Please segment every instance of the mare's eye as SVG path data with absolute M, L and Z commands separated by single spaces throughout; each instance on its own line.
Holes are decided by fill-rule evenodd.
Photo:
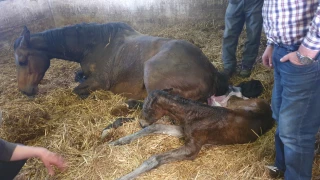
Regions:
M 21 62 L 19 60 L 19 65 L 22 66 L 26 66 L 27 65 L 27 61 Z
M 18 64 L 21 66 L 26 66 L 28 64 L 28 60 L 26 56 L 22 56 L 18 57 Z

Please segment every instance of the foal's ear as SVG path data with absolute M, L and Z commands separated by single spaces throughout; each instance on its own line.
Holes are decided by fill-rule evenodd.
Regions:
M 21 34 L 22 38 L 21 43 L 20 41 L 20 46 L 23 47 L 28 47 L 28 46 L 30 43 L 30 32 L 26 26 L 24 26 L 23 31 Z

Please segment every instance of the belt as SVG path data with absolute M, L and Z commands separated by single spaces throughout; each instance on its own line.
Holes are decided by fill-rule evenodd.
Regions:
M 286 44 L 279 43 L 275 43 L 274 46 L 274 47 L 283 48 L 287 50 L 288 52 L 292 52 L 297 51 L 299 47 L 301 44 L 286 45 Z
M 288 53 L 292 52 L 297 51 L 299 47 L 301 44 L 288 45 L 280 43 L 274 43 L 274 47 L 277 48 L 282 48 L 286 49 Z M 314 58 L 315 62 L 316 61 L 320 60 L 320 53 L 318 53 Z

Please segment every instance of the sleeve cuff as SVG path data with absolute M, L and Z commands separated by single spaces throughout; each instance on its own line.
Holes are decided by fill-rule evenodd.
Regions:
M 0 143 L 2 144 L 1 146 L 2 150 L 0 150 L 1 154 L 0 152 L 0 160 L 3 161 L 10 161 L 10 160 L 15 149 L 17 145 L 18 144 L 8 142 L 1 139 L 0 140 L 1 141 Z

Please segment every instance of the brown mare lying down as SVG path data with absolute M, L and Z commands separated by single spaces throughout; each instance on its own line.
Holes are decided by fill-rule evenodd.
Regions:
M 131 135 L 119 139 L 109 144 L 115 145 L 122 145 L 127 144 L 136 139 L 151 134 L 166 134 L 178 137 L 184 137 L 185 141 L 185 145 L 179 148 L 160 154 L 152 156 L 132 172 L 120 178 L 122 180 L 133 179 L 143 173 L 170 162 L 184 160 L 191 160 L 196 158 L 202 146 L 207 144 L 216 145 L 222 145 L 248 143 L 256 140 L 258 136 L 263 134 L 273 126 L 274 122 L 270 106 L 267 102 L 261 99 L 238 100 L 227 107 L 213 107 L 194 101 L 185 99 L 179 96 L 170 94 L 166 91 L 157 90 L 150 93 L 146 99 L 143 106 L 143 113 L 144 120 L 140 120 L 141 126 L 145 128 Z M 181 125 L 172 125 L 154 124 L 157 120 L 166 115 Z
M 78 24 L 31 34 L 29 30 L 25 27 L 20 37 L 15 41 L 14 48 L 15 60 L 17 68 L 17 73 L 18 87 L 20 91 L 29 96 L 35 95 L 38 91 L 38 85 L 43 78 L 50 65 L 50 61 L 55 58 L 80 63 L 81 69 L 77 74 L 75 79 L 81 83 L 73 90 L 76 94 L 83 98 L 87 97 L 91 92 L 100 89 L 111 91 L 116 94 L 121 94 L 129 98 L 138 99 L 144 99 L 149 92 L 158 89 L 173 88 L 173 93 L 189 99 L 205 102 L 207 98 L 213 95 L 224 95 L 228 89 L 228 81 L 226 76 L 220 73 L 198 47 L 186 41 L 150 36 L 139 33 L 127 24 L 118 22 L 119 23 L 95 24 L 97 23 L 84 24 Z

